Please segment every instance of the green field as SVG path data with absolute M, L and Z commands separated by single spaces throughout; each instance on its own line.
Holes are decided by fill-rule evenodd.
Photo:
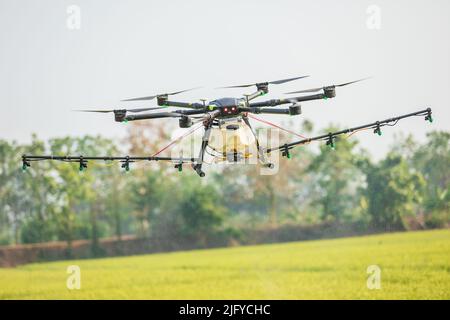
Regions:
M 205 250 L 126 257 L 30 264 L 12 269 L 0 269 L 0 299 L 218 299 L 450 299 L 450 230 L 437 230 L 326 240 Z M 70 290 L 66 288 L 67 266 L 76 264 L 81 267 L 81 290 Z M 381 290 L 369 290 L 366 285 L 367 277 L 366 269 L 370 265 L 378 265 L 381 269 Z

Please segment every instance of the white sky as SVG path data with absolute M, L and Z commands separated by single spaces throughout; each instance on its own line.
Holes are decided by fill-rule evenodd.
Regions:
M 433 129 L 450 130 L 449 90 L 450 86 L 450 0 L 418 1 L 363 1 L 359 0 L 329 1 L 130 1 L 108 0 L 64 1 L 0 0 L 0 138 L 27 142 L 34 131 L 42 138 L 66 135 L 101 134 L 110 138 L 123 136 L 127 128 L 114 121 L 112 115 L 73 113 L 72 109 L 95 107 L 118 108 L 120 99 L 178 90 L 196 86 L 206 87 L 177 97 L 182 100 L 242 95 L 250 90 L 214 90 L 218 86 L 269 80 L 308 74 L 310 78 L 271 88 L 268 98 L 281 97 L 283 92 L 349 81 L 367 76 L 375 76 L 372 80 L 337 90 L 337 98 L 303 104 L 303 116 L 293 118 L 299 122 L 305 117 L 315 122 L 315 134 L 331 122 L 346 126 L 354 126 L 422 109 L 429 106 L 433 107 L 435 122 L 428 126 L 421 117 L 404 120 L 399 126 L 385 130 L 382 139 L 371 134 L 359 135 L 362 145 L 378 158 L 386 151 L 396 132 L 412 133 L 419 139 Z M 381 30 L 371 30 L 366 27 L 368 5 L 377 5 L 381 10 Z M 67 29 L 67 6 L 77 4 L 81 10 L 81 30 Z M 128 106 L 154 106 L 157 102 L 145 102 Z M 280 121 L 284 118 L 265 115 L 264 119 Z

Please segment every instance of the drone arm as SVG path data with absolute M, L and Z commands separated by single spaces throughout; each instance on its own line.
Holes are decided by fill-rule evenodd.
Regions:
M 264 101 L 259 102 L 249 103 L 249 107 L 271 107 L 298 102 L 299 102 L 324 99 L 329 98 L 328 96 L 323 93 L 319 93 L 321 94 L 316 94 L 312 95 L 295 97 L 286 99 L 275 99 Z
M 174 114 L 170 114 L 168 111 L 167 113 L 163 113 L 147 114 L 143 114 L 129 115 L 124 118 L 124 121 L 132 121 L 150 119 L 168 118 L 175 117 L 179 117 L 182 115 Z
M 297 141 L 279 146 L 273 148 L 269 148 L 264 151 L 267 153 L 278 150 L 283 150 L 283 155 L 287 155 L 289 150 L 299 145 L 303 145 L 315 141 L 326 140 L 328 145 L 334 146 L 334 141 L 335 137 L 365 129 L 375 129 L 374 132 L 380 134 L 381 134 L 380 128 L 387 125 L 394 126 L 399 120 L 410 117 L 415 116 L 425 116 L 425 120 L 432 121 L 431 112 L 431 108 L 427 108 L 427 109 L 408 114 L 403 115 L 395 117 L 380 121 L 378 121 L 368 124 L 346 129 L 335 132 L 322 135 Z
M 162 102 L 158 101 L 158 105 L 163 106 L 171 107 L 190 108 L 188 109 L 204 110 L 205 108 L 205 106 L 203 104 L 199 103 L 193 103 L 179 102 L 175 101 L 163 100 Z
M 285 104 L 292 103 L 292 102 L 286 99 L 274 99 L 265 101 L 251 103 L 249 104 L 249 108 L 269 107 L 272 107 Z
M 248 102 L 254 99 L 267 93 L 269 91 L 267 90 L 261 89 L 257 89 L 259 90 L 251 94 L 247 95 L 245 95 L 246 101 Z
M 319 94 L 310 95 L 306 96 L 302 96 L 291 98 L 288 100 L 299 102 L 308 101 L 325 99 L 330 98 L 332 98 L 332 96 L 329 97 L 323 93 L 319 93 Z
M 248 108 L 240 108 L 240 111 L 243 112 L 248 112 L 258 114 L 264 113 L 267 114 L 284 114 L 282 115 L 290 114 L 290 110 L 288 109 L 281 109 L 263 108 L 255 107 L 252 107 Z
M 192 115 L 202 114 L 205 112 L 202 110 L 177 110 L 173 112 L 152 113 L 146 114 L 138 114 L 128 115 L 123 119 L 126 121 L 130 121 L 141 120 L 150 119 L 167 118 L 180 117 Z

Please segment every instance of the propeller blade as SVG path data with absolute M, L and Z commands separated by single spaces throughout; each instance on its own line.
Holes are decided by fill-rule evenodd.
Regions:
M 323 87 L 318 87 L 320 88 L 307 89 L 305 90 L 293 91 L 285 93 L 286 94 L 290 94 L 307 93 L 311 93 L 319 91 L 323 89 Z
M 174 95 L 189 91 L 191 91 L 199 88 L 201 87 L 195 87 L 193 88 L 187 89 L 174 92 L 170 93 L 161 94 L 149 96 L 143 97 L 133 98 L 122 100 L 120 101 L 136 101 L 151 100 L 159 96 L 170 95 Z
M 191 91 L 194 90 L 202 88 L 200 87 L 194 87 L 192 88 L 183 90 L 170 93 L 166 94 L 169 95 L 174 95 L 179 94 L 185 92 Z
M 293 94 L 306 93 L 310 93 L 317 92 L 322 90 L 327 87 L 320 87 L 316 88 L 310 89 L 295 91 L 284 93 L 287 94 Z M 366 80 L 371 78 L 372 77 L 368 77 L 364 78 L 348 82 L 336 85 L 327 86 L 330 87 L 342 87 L 351 84 Z
M 150 96 L 135 98 L 133 98 L 121 100 L 122 101 L 136 101 L 151 100 L 157 97 L 157 95 L 152 95 L 154 96 Z
M 126 109 L 127 112 L 136 113 L 146 111 L 157 110 L 161 109 L 165 109 L 168 107 L 150 107 L 148 108 L 142 108 L 130 109 Z
M 127 112 L 136 113 L 140 112 L 147 111 L 162 109 L 167 108 L 165 107 L 151 107 L 147 108 L 143 108 L 127 109 L 122 109 L 116 110 L 118 109 L 102 110 L 74 110 L 74 111 L 79 112 L 83 112 L 102 113 L 109 113 L 119 111 L 123 111 Z
M 351 84 L 366 80 L 371 78 L 372 77 L 368 77 L 360 79 L 345 83 L 341 84 L 335 85 L 337 87 L 341 87 Z
M 309 77 L 309 75 L 305 76 L 302 76 L 291 78 L 279 80 L 268 82 L 270 84 L 281 84 L 303 78 Z
M 85 112 L 100 113 L 107 113 L 114 112 L 114 110 L 74 110 L 72 111 L 79 112 Z
M 267 82 L 269 84 L 274 84 L 276 85 L 285 83 L 291 81 L 304 78 L 309 77 L 308 75 L 306 76 L 302 76 L 284 79 Z M 253 83 L 249 84 L 246 84 L 230 86 L 220 87 L 217 89 L 228 88 L 244 88 L 253 86 L 259 84 L 257 83 Z
M 218 89 L 233 88 L 243 88 L 250 87 L 256 84 L 254 83 L 250 84 L 238 85 L 230 86 L 218 87 Z

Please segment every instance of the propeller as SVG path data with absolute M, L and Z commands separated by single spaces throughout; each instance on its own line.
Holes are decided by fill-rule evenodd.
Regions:
M 154 99 L 159 96 L 166 96 L 179 94 L 185 92 L 194 90 L 199 88 L 201 87 L 194 87 L 196 88 L 192 88 L 174 92 L 162 94 L 159 94 L 150 96 L 134 98 L 122 100 L 123 101 L 137 101 L 150 100 Z
M 143 108 L 127 109 L 120 109 L 100 110 L 75 110 L 73 111 L 80 112 L 84 112 L 101 113 L 120 112 L 124 112 L 137 113 L 141 112 L 146 111 L 156 110 L 165 108 L 167 107 L 151 107 L 147 108 Z
M 336 85 L 327 86 L 325 87 L 321 87 L 310 89 L 295 91 L 284 93 L 287 94 L 291 94 L 308 93 L 319 92 L 317 91 L 323 90 L 327 88 L 331 88 L 340 87 L 346 86 L 351 84 L 366 80 L 371 78 L 372 77 L 368 77 L 364 78 L 348 82 Z
M 281 84 L 299 79 L 305 78 L 310 76 L 298 76 L 300 77 L 296 77 L 278 80 L 267 82 L 267 84 L 277 84 L 275 85 Z M 244 88 L 249 87 L 260 84 L 258 83 L 250 83 L 252 84 L 247 84 L 231 86 L 219 87 L 219 89 L 224 88 Z

